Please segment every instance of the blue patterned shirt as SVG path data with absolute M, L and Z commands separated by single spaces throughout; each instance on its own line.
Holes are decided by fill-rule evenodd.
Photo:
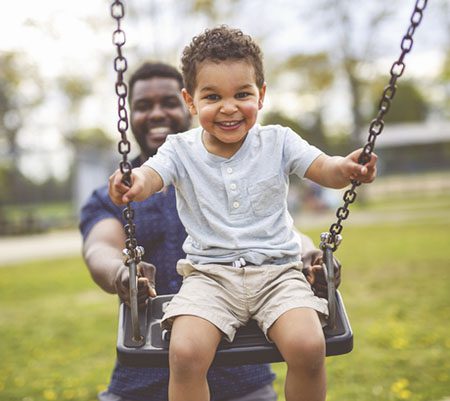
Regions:
M 178 216 L 174 188 L 169 186 L 167 191 L 157 193 L 145 201 L 134 203 L 137 243 L 145 248 L 144 260 L 157 266 L 156 279 L 156 289 L 158 294 L 169 294 L 178 292 L 181 285 L 181 277 L 177 273 L 175 268 L 177 260 L 186 257 L 182 250 L 182 245 L 186 238 L 186 232 Z M 127 367 L 116 363 L 109 386 L 109 391 L 133 401 L 167 401 L 168 379 L 169 371 L 165 368 L 137 368 Z M 269 365 L 247 365 L 236 367 L 212 367 L 207 375 L 210 388 L 212 401 L 223 401 L 250 393 L 272 382 L 274 377 Z M 115 205 L 110 200 L 106 186 L 95 190 L 81 210 L 80 229 L 84 240 L 94 225 L 105 218 L 115 218 L 124 223 L 122 215 L 122 208 Z M 137 158 L 133 163 L 134 167 L 138 166 L 139 162 Z

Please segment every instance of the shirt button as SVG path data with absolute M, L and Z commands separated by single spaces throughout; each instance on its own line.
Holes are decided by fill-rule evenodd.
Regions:
M 231 167 L 228 167 L 226 171 L 230 174 L 234 171 L 233 170 Z
M 239 202 L 234 202 L 233 204 L 233 208 L 237 209 L 237 207 L 238 209 L 240 205 Z
M 235 183 L 232 183 L 230 186 L 231 189 L 234 190 L 238 187 L 237 186 Z

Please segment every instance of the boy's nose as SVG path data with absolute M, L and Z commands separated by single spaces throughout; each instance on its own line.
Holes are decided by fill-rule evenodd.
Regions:
M 231 114 L 237 111 L 237 107 L 235 103 L 232 101 L 224 101 L 221 106 L 220 112 L 224 113 L 225 114 Z

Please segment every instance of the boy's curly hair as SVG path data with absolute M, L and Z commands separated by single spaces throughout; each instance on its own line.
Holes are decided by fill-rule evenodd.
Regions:
M 264 85 L 264 75 L 262 59 L 262 53 L 259 47 L 249 35 L 244 35 L 242 31 L 238 29 L 232 29 L 225 25 L 220 26 L 212 29 L 207 29 L 200 35 L 194 37 L 189 45 L 184 48 L 181 60 L 181 67 L 186 89 L 192 96 L 196 85 L 197 68 L 199 64 L 206 60 L 217 62 L 227 60 L 244 60 L 250 63 L 254 67 L 256 83 L 259 89 Z

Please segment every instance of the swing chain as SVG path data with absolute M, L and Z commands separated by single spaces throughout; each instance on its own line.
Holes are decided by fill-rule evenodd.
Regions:
M 410 24 L 401 42 L 401 53 L 398 59 L 392 65 L 390 71 L 390 79 L 389 83 L 384 89 L 378 107 L 378 112 L 376 116 L 370 123 L 368 139 L 358 160 L 359 164 L 363 165 L 370 161 L 372 153 L 375 147 L 376 138 L 382 133 L 384 126 L 384 117 L 388 111 L 397 89 L 396 83 L 398 78 L 402 75 L 405 69 L 404 57 L 411 51 L 413 44 L 413 36 L 423 17 L 423 12 L 426 7 L 428 0 L 417 0 L 412 14 L 410 18 Z M 336 212 L 337 221 L 331 225 L 328 233 L 321 234 L 321 249 L 324 250 L 326 244 L 330 246 L 333 252 L 337 249 L 342 239 L 341 233 L 343 229 L 342 222 L 348 218 L 350 212 L 349 207 L 356 199 L 356 188 L 362 184 L 356 180 L 352 180 L 350 189 L 345 192 L 343 197 L 344 205 L 338 208 Z
M 131 184 L 131 174 L 132 168 L 131 164 L 128 160 L 128 156 L 131 146 L 126 134 L 129 124 L 126 102 L 128 93 L 128 88 L 124 78 L 124 74 L 127 69 L 127 60 L 122 52 L 122 47 L 126 41 L 125 33 L 121 28 L 121 21 L 125 14 L 123 2 L 120 0 L 114 0 L 111 6 L 111 15 L 116 21 L 116 28 L 113 33 L 112 40 L 116 48 L 117 54 L 114 60 L 114 69 L 117 74 L 115 89 L 118 99 L 118 119 L 117 128 L 121 136 L 121 139 L 118 144 L 118 151 L 122 156 L 122 160 L 119 165 L 121 173 L 123 174 L 123 182 L 130 187 Z M 126 258 L 125 262 L 128 266 L 130 262 L 139 263 L 144 252 L 143 248 L 137 245 L 137 241 L 135 237 L 134 211 L 130 203 L 128 203 L 123 211 L 123 216 L 126 221 L 124 228 L 127 238 L 125 242 L 126 248 L 123 252 Z

